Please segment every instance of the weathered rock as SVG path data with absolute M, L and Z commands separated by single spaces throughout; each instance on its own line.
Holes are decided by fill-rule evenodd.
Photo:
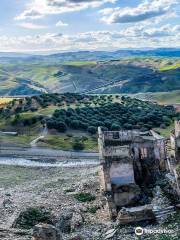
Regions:
M 177 203 L 176 208 L 180 209 L 180 204 L 178 204 Z
M 154 198 L 152 200 L 153 209 L 155 209 L 156 210 L 165 208 L 171 205 L 170 201 L 169 200 L 165 195 L 161 189 L 160 186 L 156 186 L 154 190 Z
M 5 199 L 3 202 L 3 207 L 6 208 L 11 208 L 13 204 L 13 202 L 9 199 Z
M 69 233 L 82 225 L 84 221 L 84 219 L 81 213 L 77 212 L 69 211 L 71 212 L 69 212 L 65 214 L 60 215 L 58 222 L 57 220 L 56 226 L 61 232 L 65 233 Z
M 38 224 L 40 225 L 36 225 L 33 229 L 33 231 L 32 240 L 62 240 L 62 236 L 59 230 L 52 225 L 46 224 Z
M 56 226 L 61 232 L 66 233 L 70 233 L 71 231 L 71 220 L 73 216 L 73 212 L 68 212 L 68 213 L 60 215 L 60 216 L 56 224 Z
M 105 239 L 110 239 L 116 234 L 117 230 L 115 229 L 111 229 L 105 233 Z
M 83 239 L 85 238 L 80 235 L 76 235 L 71 237 L 70 236 L 69 240 L 85 240 Z
M 71 230 L 74 230 L 82 225 L 84 221 L 84 219 L 81 213 L 75 212 L 74 211 L 71 221 Z
M 155 186 L 157 187 L 154 190 L 154 197 L 152 201 L 153 209 L 154 215 L 155 213 L 156 220 L 157 222 L 162 224 L 168 217 L 173 215 L 175 212 L 174 206 L 171 206 L 171 203 L 167 196 L 165 195 L 159 186 Z

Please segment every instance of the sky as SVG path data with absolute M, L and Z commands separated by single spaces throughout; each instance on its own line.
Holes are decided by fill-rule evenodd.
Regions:
M 111 51 L 119 49 L 140 48 L 149 48 L 180 47 L 180 0 L 5 0 L 0 1 L 0 52 L 7 52 L 42 53 L 49 53 L 85 50 L 106 50 Z

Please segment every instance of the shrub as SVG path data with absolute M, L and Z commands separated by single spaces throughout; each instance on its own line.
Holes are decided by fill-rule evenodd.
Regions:
M 73 120 L 70 124 L 71 127 L 75 129 L 79 129 L 78 128 L 80 124 L 78 120 Z
M 60 132 L 66 132 L 67 128 L 64 122 L 57 122 L 56 127 L 56 129 Z
M 97 198 L 95 196 L 90 193 L 85 193 L 81 192 L 83 193 L 79 193 L 75 195 L 75 197 L 78 201 L 83 202 L 88 202 L 93 201 Z
M 96 206 L 91 206 L 87 208 L 87 212 L 92 213 L 90 214 L 95 214 L 98 209 L 98 207 Z
M 111 130 L 114 131 L 121 129 L 119 128 L 121 127 L 117 124 L 113 123 L 111 127 Z
M 15 125 L 21 122 L 21 118 L 19 114 L 16 114 L 14 118 L 11 123 L 13 125 Z
M 14 222 L 13 227 L 18 228 L 26 229 L 30 229 L 34 226 L 39 223 L 51 223 L 51 219 L 52 217 L 50 212 L 46 209 L 42 207 L 32 208 L 31 206 L 29 209 L 28 207 L 25 211 L 21 212 L 15 223 Z
M 84 143 L 79 140 L 75 140 L 75 142 L 73 144 L 73 149 L 78 151 L 79 150 L 83 150 L 85 146 L 84 147 Z
M 70 138 L 73 137 L 73 134 L 68 133 L 68 134 L 65 135 Z
M 94 134 L 97 132 L 97 128 L 93 126 L 89 126 L 87 130 L 89 133 Z

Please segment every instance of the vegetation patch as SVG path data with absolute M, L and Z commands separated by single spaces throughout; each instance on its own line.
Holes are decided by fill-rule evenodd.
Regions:
M 180 63 L 178 63 L 174 65 L 169 65 L 161 67 L 160 70 L 161 71 L 166 71 L 175 69 L 180 68 Z
M 53 94 L 45 94 L 19 99 L 15 99 L 8 103 L 4 108 L 0 109 L 0 127 L 2 131 L 13 131 L 18 132 L 18 136 L 0 136 L 3 143 L 20 145 L 25 144 L 29 146 L 30 142 L 36 138 L 42 132 L 47 124 L 50 133 L 38 142 L 38 146 L 46 146 L 58 149 L 71 150 L 97 150 L 97 130 L 99 126 L 104 130 L 138 129 L 143 130 L 148 130 L 154 128 L 168 132 L 173 120 L 177 115 L 173 106 L 160 106 L 157 104 L 139 100 L 134 98 L 126 97 L 118 95 L 92 95 L 68 93 L 64 94 Z
M 71 61 L 69 62 L 64 62 L 63 64 L 65 65 L 78 66 L 93 65 L 97 64 L 97 62 L 95 61 Z
M 36 207 L 36 208 L 31 207 L 29 208 L 28 208 L 24 211 L 20 213 L 20 214 L 13 225 L 13 227 L 17 228 L 26 229 L 30 229 L 34 226 L 39 223 L 48 223 L 48 224 L 52 223 L 51 219 L 52 219 L 51 213 L 46 209 L 43 207 Z
M 79 146 L 82 150 L 86 150 L 97 151 L 97 138 L 91 137 L 93 136 L 87 136 L 83 141 L 84 137 L 76 137 L 72 136 L 62 135 L 58 134 L 60 135 L 48 135 L 37 144 L 40 146 L 47 146 L 56 149 L 71 150 L 75 149 L 80 151 Z M 79 134 L 81 134 L 80 132 Z
M 87 212 L 92 213 L 90 214 L 95 214 L 99 208 L 98 206 L 91 206 L 87 207 Z
M 75 195 L 75 197 L 78 201 L 83 202 L 90 202 L 95 200 L 97 198 L 95 196 L 90 193 L 85 193 L 81 192 L 83 193 L 79 193 Z
M 65 132 L 69 128 L 73 129 L 86 131 L 93 135 L 97 132 L 97 128 L 100 126 L 105 130 L 135 129 L 148 130 L 152 128 L 159 127 L 163 124 L 168 127 L 171 123 L 172 118 L 176 116 L 175 109 L 171 106 L 166 106 L 168 107 L 161 106 L 147 102 L 141 101 L 137 99 L 133 99 L 129 97 L 122 97 L 122 103 L 105 103 L 104 105 L 97 107 L 88 107 L 72 109 L 72 108 L 56 110 L 51 118 L 47 120 L 47 125 L 49 129 L 55 129 L 61 132 Z
M 10 103 L 13 99 L 11 98 L 0 98 L 0 108 L 3 108 L 6 104 Z

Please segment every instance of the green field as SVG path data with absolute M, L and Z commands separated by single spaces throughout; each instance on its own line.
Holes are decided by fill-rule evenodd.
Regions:
M 144 100 L 151 101 L 155 101 L 159 103 L 160 104 L 180 104 L 180 90 L 176 90 L 178 91 L 163 92 L 149 93 L 130 94 L 126 94 L 129 95 L 131 97 L 133 97 Z
M 77 137 L 77 135 L 80 140 L 82 136 L 80 135 L 85 135 L 84 133 L 79 132 L 72 136 L 69 137 L 68 134 L 62 134 L 54 135 L 50 134 L 45 137 L 42 141 L 38 143 L 38 146 L 48 147 L 50 148 L 66 150 L 73 150 L 73 144 L 75 140 Z M 97 147 L 98 146 L 97 139 L 96 137 L 88 136 L 86 135 L 86 139 L 87 140 L 83 141 L 84 145 L 84 151 L 96 151 L 98 150 Z
M 167 92 L 161 93 L 156 93 L 152 94 L 153 98 L 160 103 L 167 104 L 176 104 L 176 103 L 180 104 L 180 90 L 178 91 Z
M 161 104 L 180 104 L 180 90 L 176 91 L 168 92 L 163 92 L 150 94 L 150 97 L 153 97 L 151 98 Z
M 80 66 L 93 65 L 95 65 L 98 63 L 95 61 L 71 61 L 69 62 L 64 62 L 63 65 Z
M 180 63 L 176 63 L 178 64 L 165 66 L 160 68 L 160 71 L 166 71 L 175 69 L 180 68 Z
M 163 129 L 164 128 L 155 128 L 154 130 L 160 133 L 163 137 L 168 138 L 169 138 L 171 133 L 175 126 L 174 125 L 174 121 L 172 121 L 171 125 Z

